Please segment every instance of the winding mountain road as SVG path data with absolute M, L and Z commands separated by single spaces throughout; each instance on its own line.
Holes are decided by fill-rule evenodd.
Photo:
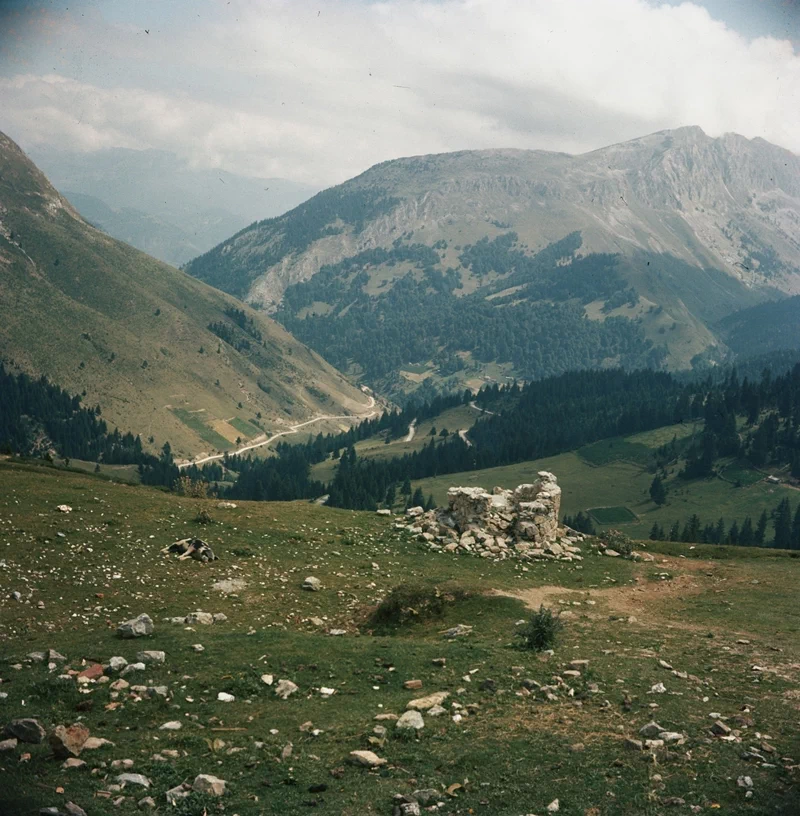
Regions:
M 287 431 L 279 432 L 264 440 L 244 446 L 232 452 L 228 452 L 229 456 L 238 455 L 270 444 L 277 439 L 281 437 L 298 433 L 300 429 L 321 421 L 353 419 L 362 420 L 368 419 L 376 415 L 377 411 L 373 410 L 367 414 L 332 416 L 334 415 L 325 415 L 291 426 Z M 176 466 L 181 469 L 194 465 L 200 465 L 223 458 L 226 454 L 215 454 L 179 464 Z M 368 409 L 373 409 L 376 403 L 375 398 L 370 395 Z

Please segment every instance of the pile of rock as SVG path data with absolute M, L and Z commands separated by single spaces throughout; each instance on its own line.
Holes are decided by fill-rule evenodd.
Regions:
M 561 492 L 554 474 L 541 470 L 536 484 L 523 484 L 512 490 L 495 487 L 491 493 L 480 487 L 451 487 L 448 492 L 448 508 L 425 512 L 420 506 L 407 509 L 408 523 L 399 522 L 396 526 L 416 534 L 434 550 L 448 552 L 467 552 L 486 558 L 501 559 L 512 558 L 581 561 L 581 551 L 577 544 L 585 538 L 580 534 L 558 526 Z

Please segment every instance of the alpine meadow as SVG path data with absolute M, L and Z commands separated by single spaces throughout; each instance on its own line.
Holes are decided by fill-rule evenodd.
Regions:
M 135 3 L 9 0 L 0 14 L 0 815 L 108 816 L 112 814 L 440 816 L 797 816 L 800 806 L 800 14 L 794 2 L 698 0 L 369 0 Z

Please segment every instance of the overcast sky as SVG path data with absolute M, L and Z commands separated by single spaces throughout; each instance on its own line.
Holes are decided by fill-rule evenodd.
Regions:
M 405 155 L 489 147 L 535 148 L 580 152 L 662 129 L 697 124 L 713 136 L 728 131 L 764 138 L 800 153 L 800 0 L 707 0 L 685 3 L 645 0 L 194 0 L 76 0 L 37 2 L 0 0 L 0 128 L 27 149 L 46 146 L 86 152 L 106 147 L 155 148 L 173 151 L 196 165 L 218 167 L 246 175 L 287 178 L 322 186 L 342 181 L 378 162 Z

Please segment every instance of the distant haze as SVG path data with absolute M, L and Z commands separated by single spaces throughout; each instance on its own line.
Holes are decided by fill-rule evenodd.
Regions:
M 578 153 L 664 129 L 697 124 L 713 137 L 731 131 L 800 151 L 800 57 L 798 53 L 798 3 L 794 0 L 671 0 L 324 0 L 72 0 L 7 0 L 0 7 L 0 123 L 26 150 L 48 147 L 90 153 L 106 148 L 157 149 L 173 153 L 197 169 L 221 168 L 241 176 L 289 179 L 319 188 L 348 179 L 379 161 L 405 156 L 469 149 L 532 148 Z
M 247 178 L 216 169 L 190 167 L 184 159 L 165 151 L 114 148 L 85 153 L 66 152 L 39 146 L 31 150 L 31 156 L 57 189 L 65 195 L 85 218 L 113 236 L 176 266 L 185 263 L 251 223 L 284 213 L 311 196 L 316 190 L 310 186 L 280 179 Z

